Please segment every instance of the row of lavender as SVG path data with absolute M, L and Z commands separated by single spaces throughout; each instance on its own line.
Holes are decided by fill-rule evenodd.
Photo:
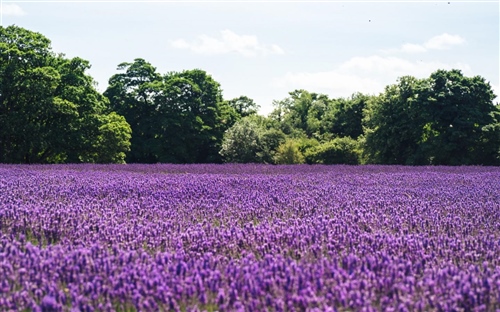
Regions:
M 500 168 L 476 167 L 452 167 L 301 166 L 228 165 L 18 166 L 0 165 L 0 310 L 98 311 L 198 311 L 260 311 L 335 311 L 354 310 L 377 311 L 494 311 L 500 308 Z

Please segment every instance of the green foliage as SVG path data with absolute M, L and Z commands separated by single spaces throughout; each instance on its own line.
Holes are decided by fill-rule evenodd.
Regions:
M 109 99 L 113 108 L 119 113 L 123 115 L 130 124 L 132 129 L 131 150 L 127 157 L 127 162 L 152 163 L 160 162 L 179 163 L 188 163 L 221 162 L 219 151 L 223 134 L 239 117 L 231 106 L 222 101 L 220 85 L 204 71 L 198 69 L 179 72 L 171 72 L 162 77 L 151 64 L 142 59 L 135 59 L 133 63 L 123 63 L 119 65 L 118 69 L 126 72 L 113 75 L 109 82 L 109 87 L 104 93 Z
M 270 115 L 270 119 L 278 123 L 281 130 L 286 134 L 292 137 L 297 138 L 304 136 L 309 137 L 313 135 L 319 135 L 321 128 L 321 120 L 329 101 L 327 96 L 309 92 L 304 90 L 296 90 L 289 93 L 290 96 L 280 101 L 274 101 L 272 106 L 276 107 Z
M 272 129 L 265 130 L 260 132 L 260 150 L 257 154 L 259 162 L 268 163 L 273 163 L 275 157 L 276 151 L 281 144 L 287 139 L 285 135 L 281 130 L 270 128 Z
M 345 137 L 341 138 L 336 138 L 332 140 L 315 146 L 306 150 L 305 157 L 307 163 L 314 164 L 348 164 L 355 165 L 360 163 L 360 155 L 357 141 L 349 137 Z
M 261 152 L 260 130 L 257 124 L 253 122 L 248 118 L 243 118 L 237 122 L 229 129 L 228 129 L 224 135 L 222 146 L 220 152 L 226 162 L 235 163 L 256 163 L 260 161 L 259 153 Z
M 130 149 L 131 128 L 123 116 L 121 116 L 114 112 L 109 113 L 111 114 L 101 116 L 102 125 L 99 128 L 99 135 L 95 145 L 97 162 L 102 163 L 125 163 L 125 158 L 126 154 Z
M 307 151 L 308 150 L 315 147 L 319 145 L 320 143 L 317 139 L 313 138 L 301 137 L 302 138 L 297 138 L 293 140 L 298 144 L 299 151 L 303 154 L 304 154 L 304 156 Z
M 188 82 L 187 86 L 191 86 L 192 93 L 189 100 L 183 102 L 182 116 L 190 127 L 191 132 L 190 141 L 184 141 L 189 144 L 187 147 L 189 155 L 194 155 L 194 162 L 200 163 L 215 162 L 222 162 L 219 153 L 224 132 L 232 125 L 228 123 L 222 123 L 222 120 L 228 120 L 223 114 L 225 110 L 220 108 L 223 106 L 222 91 L 219 83 L 204 71 L 199 69 L 182 71 L 181 73 L 172 73 L 165 76 L 165 80 L 181 78 Z M 187 129 L 183 127 L 183 132 Z
M 359 93 L 355 93 L 349 98 L 329 99 L 327 95 L 313 93 L 303 90 L 296 90 L 289 93 L 291 96 L 280 101 L 274 101 L 273 104 L 275 108 L 270 115 L 270 119 L 277 123 L 277 127 L 283 131 L 287 136 L 297 139 L 305 137 L 310 138 L 314 138 L 321 141 L 326 140 L 330 140 L 336 137 L 350 137 L 356 139 L 363 133 L 362 121 L 363 117 L 363 112 L 370 97 Z
M 257 115 L 258 105 L 245 95 L 224 102 L 220 84 L 204 71 L 199 69 L 159 74 L 151 64 L 140 58 L 118 65 L 119 72 L 110 78 L 108 88 L 103 95 L 95 90 L 95 82 L 86 72 L 90 67 L 89 62 L 77 57 L 69 59 L 52 52 L 49 39 L 40 34 L 16 26 L 0 27 L 0 163 L 69 163 L 88 162 L 119 163 L 125 162 L 154 163 L 258 162 L 263 163 L 366 163 L 420 165 L 500 165 L 500 108 L 493 104 L 494 95 L 489 83 L 479 76 L 466 77 L 458 70 L 438 70 L 425 79 L 403 76 L 377 96 L 368 96 L 357 92 L 348 98 L 333 98 L 304 90 L 293 90 L 282 100 L 273 102 L 274 109 L 268 118 Z
M 220 153 L 224 158 L 224 162 L 245 163 L 273 163 L 275 151 L 281 143 L 285 141 L 285 136 L 280 130 L 272 128 L 268 128 L 268 122 L 266 118 L 258 115 L 252 115 L 243 118 L 234 124 L 231 128 L 227 130 L 224 136 Z
M 303 130 L 309 137 L 312 133 L 308 126 L 308 121 L 309 111 L 312 106 L 314 101 L 316 97 L 316 94 L 312 94 L 304 90 L 296 90 L 289 93 L 293 104 L 289 108 L 289 112 L 286 117 L 287 117 L 288 121 L 294 128 Z
M 50 49 L 50 40 L 37 33 L 14 26 L 0 27 L 0 122 L 1 126 L 0 131 L 0 162 L 11 163 L 25 163 L 96 162 L 107 155 L 101 155 L 93 148 L 99 140 L 100 127 L 107 126 L 101 117 L 110 113 L 105 98 L 95 90 L 93 79 L 84 72 L 90 67 L 88 62 L 79 58 L 66 59 L 63 55 L 55 55 Z M 116 140 L 109 142 L 108 150 L 122 151 L 127 142 Z M 107 134 L 111 136 L 115 128 L 110 127 Z M 117 136 L 123 140 L 128 138 Z
M 443 165 L 469 165 L 478 164 L 487 165 L 498 164 L 498 147 L 500 143 L 498 139 L 499 131 L 492 126 L 500 121 L 495 113 L 497 109 L 493 103 L 494 95 L 490 85 L 481 76 L 467 78 L 458 70 L 447 71 L 439 70 L 431 74 L 425 89 L 421 93 L 421 97 L 423 112 L 427 122 L 421 144 L 422 150 L 430 164 Z
M 304 156 L 299 149 L 299 144 L 295 141 L 289 139 L 279 146 L 274 157 L 276 164 L 301 164 L 305 162 Z
M 494 95 L 489 84 L 482 78 L 478 76 L 470 78 L 464 77 L 459 70 L 438 70 L 427 79 L 416 79 L 412 77 L 402 77 L 396 85 L 388 86 L 383 94 L 369 101 L 365 113 L 364 156 L 367 162 L 376 163 L 416 165 L 432 164 L 441 165 L 471 165 L 476 164 L 489 165 L 498 164 L 499 129 L 494 126 L 498 121 L 497 109 L 493 104 Z
M 258 110 L 261 107 L 258 105 L 251 99 L 246 96 L 240 96 L 240 97 L 232 99 L 226 102 L 229 106 L 233 108 L 235 111 L 241 118 L 244 117 L 252 115 L 256 115 Z
M 161 77 L 153 66 L 142 59 L 135 59 L 133 63 L 122 63 L 118 65 L 118 69 L 126 72 L 124 73 L 116 74 L 111 77 L 109 81 L 109 87 L 103 94 L 109 99 L 111 108 L 119 114 L 125 117 L 126 121 L 131 125 L 132 133 L 130 152 L 127 156 L 127 162 L 157 162 L 158 160 L 154 155 L 156 150 L 161 148 L 162 143 L 158 138 L 155 127 L 161 125 L 161 121 L 155 113 L 157 110 L 168 115 L 166 105 L 155 105 L 156 98 L 160 95 L 163 88 L 163 82 Z
M 364 123 L 365 127 L 364 150 L 366 160 L 370 163 L 391 164 L 403 164 L 412 165 L 425 163 L 421 156 L 419 149 L 419 142 L 422 136 L 422 129 L 425 124 L 425 120 L 421 113 L 421 106 L 419 100 L 417 102 L 420 85 L 426 82 L 423 80 L 419 80 L 413 77 L 407 76 L 399 78 L 399 84 L 387 86 L 384 93 L 370 99 L 366 107 Z
M 323 118 L 320 123 L 322 129 L 322 133 L 330 133 L 339 137 L 349 137 L 356 139 L 363 134 L 363 128 L 362 123 L 364 110 L 370 97 L 367 96 L 360 93 L 355 93 L 349 98 L 340 98 L 332 100 L 328 106 Z
M 274 110 L 269 114 L 269 119 L 273 125 L 274 128 L 278 129 L 288 136 L 293 132 L 298 130 L 294 128 L 294 127 L 290 121 L 289 112 L 290 114 L 290 108 L 293 104 L 293 100 L 290 98 L 286 98 L 282 100 L 274 100 L 273 103 Z

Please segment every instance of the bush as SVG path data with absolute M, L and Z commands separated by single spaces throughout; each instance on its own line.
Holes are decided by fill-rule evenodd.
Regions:
M 358 150 L 358 146 L 357 141 L 349 137 L 344 137 L 342 138 L 336 138 L 332 140 L 313 147 L 309 149 L 305 152 L 305 158 L 308 164 L 350 164 L 354 165 L 359 163 L 360 154 Z
M 288 140 L 281 144 L 278 148 L 274 157 L 276 164 L 301 164 L 305 162 L 304 155 L 300 152 L 299 148 L 298 143 L 293 140 Z

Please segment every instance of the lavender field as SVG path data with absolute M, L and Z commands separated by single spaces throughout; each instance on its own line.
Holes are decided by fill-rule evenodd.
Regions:
M 0 311 L 459 311 L 500 311 L 500 168 L 484 167 L 313 166 L 219 165 L 86 165 L 30 166 L 0 165 Z

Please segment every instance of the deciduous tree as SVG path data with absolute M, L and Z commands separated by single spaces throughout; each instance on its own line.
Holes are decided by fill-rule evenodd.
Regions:
M 15 26 L 0 27 L 0 125 L 0 162 L 13 163 L 28 163 L 95 162 L 106 158 L 120 161 L 120 155 L 128 150 L 127 139 L 127 125 L 124 120 L 103 118 L 111 113 L 106 99 L 96 91 L 93 79 L 85 73 L 90 67 L 89 62 L 77 57 L 70 59 L 53 53 L 50 46 L 50 40 L 38 33 Z M 116 144 L 105 149 L 98 143 L 102 130 L 106 128 L 109 121 L 118 127 L 108 127 L 107 136 L 115 136 L 116 140 L 108 141 L 108 144 Z M 121 133 L 110 133 L 120 128 Z M 106 152 L 113 154 L 102 155 Z

